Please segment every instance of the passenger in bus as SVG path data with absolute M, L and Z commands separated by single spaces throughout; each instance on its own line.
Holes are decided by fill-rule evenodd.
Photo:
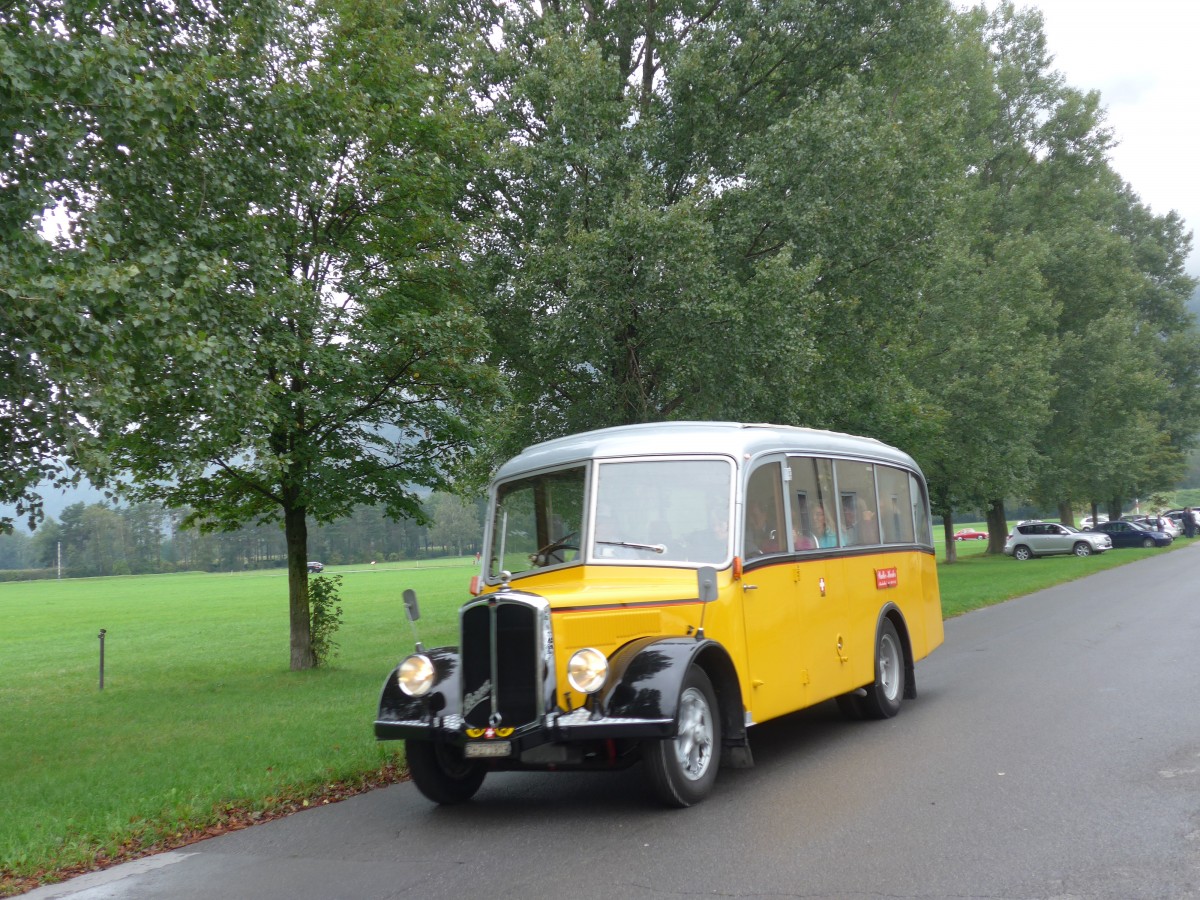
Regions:
M 809 533 L 803 533 L 797 528 L 793 528 L 793 545 L 795 550 L 809 550 L 818 548 L 818 543 L 816 537 Z
M 822 548 L 836 547 L 838 543 L 836 534 L 829 524 L 827 512 L 823 505 L 817 504 L 813 510 L 813 520 L 814 534 L 818 546 Z
M 770 521 L 771 517 L 767 506 L 762 503 L 751 502 L 747 510 L 746 552 L 747 558 L 779 552 L 780 548 L 778 532 L 771 528 Z
M 852 546 L 860 543 L 858 533 L 858 525 L 855 506 L 853 499 L 846 503 L 843 497 L 842 510 L 842 518 L 840 530 L 842 546 Z

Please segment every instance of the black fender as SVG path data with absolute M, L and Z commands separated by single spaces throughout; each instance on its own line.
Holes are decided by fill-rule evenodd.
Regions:
M 722 722 L 723 746 L 731 752 L 726 754 L 728 764 L 740 767 L 751 766 L 742 693 L 732 660 L 725 648 L 715 641 L 690 637 L 641 638 L 622 647 L 610 658 L 611 686 L 602 696 L 603 713 L 610 718 L 641 718 L 678 720 L 678 707 L 684 678 L 692 665 L 699 665 L 708 675 L 716 693 Z
M 900 639 L 905 658 L 905 687 L 903 695 L 905 699 L 916 699 L 917 695 L 915 676 L 915 665 L 913 657 L 912 643 L 908 627 L 901 610 L 893 603 L 889 602 L 882 607 L 877 619 L 875 646 L 878 646 L 878 640 L 879 630 L 885 618 L 890 620 L 894 626 Z
M 419 698 L 410 697 L 400 689 L 398 681 L 399 664 L 390 674 L 384 684 L 380 696 L 377 723 L 426 722 L 432 725 L 434 719 L 459 712 L 461 693 L 459 689 L 460 667 L 460 655 L 457 647 L 442 647 L 423 651 L 432 663 L 436 674 L 434 684 L 429 693 Z

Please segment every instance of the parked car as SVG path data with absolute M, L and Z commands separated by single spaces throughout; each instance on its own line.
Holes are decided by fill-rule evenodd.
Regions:
M 1103 532 L 1087 532 L 1056 523 L 1030 521 L 1017 526 L 1008 537 L 1003 552 L 1018 560 L 1026 560 L 1034 556 L 1061 554 L 1072 554 L 1081 557 L 1102 553 L 1112 547 L 1111 537 Z
M 1123 517 L 1123 520 L 1133 522 L 1149 529 L 1163 532 L 1174 538 L 1179 536 L 1182 532 L 1178 521 L 1165 516 L 1153 515 Z
M 1180 509 L 1174 509 L 1162 513 L 1162 517 L 1170 520 L 1174 523 L 1178 530 L 1177 535 L 1184 533 L 1185 529 L 1183 523 L 1184 510 Z
M 1104 514 L 1100 514 L 1095 522 L 1092 516 L 1086 516 L 1081 521 L 1081 527 L 1085 529 L 1089 528 L 1097 523 L 1105 523 L 1109 521 L 1109 517 Z
M 1160 530 L 1153 530 L 1139 523 L 1123 521 L 1100 523 L 1087 531 L 1102 532 L 1109 535 L 1113 547 L 1162 547 L 1169 546 L 1173 541 L 1173 537 Z
M 307 569 L 309 573 L 318 573 L 323 572 L 324 566 L 321 562 L 315 561 L 310 561 L 307 565 Z
M 975 540 L 987 540 L 989 536 L 987 532 L 969 528 L 960 530 L 953 535 L 954 541 Z

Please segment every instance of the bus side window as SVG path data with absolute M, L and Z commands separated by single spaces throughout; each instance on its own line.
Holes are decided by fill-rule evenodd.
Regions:
M 873 464 L 838 460 L 836 466 L 840 513 L 838 524 L 844 546 L 879 544 L 880 538 L 876 502 L 874 468 Z
M 877 466 L 878 492 L 881 505 L 880 516 L 884 543 L 914 543 L 914 531 L 909 480 L 910 476 L 904 471 L 887 466 Z
M 748 484 L 746 498 L 746 518 L 744 534 L 745 557 L 749 559 L 763 555 L 781 552 L 785 549 L 782 499 L 781 470 L 778 462 L 771 462 L 761 466 L 752 473 Z
M 917 543 L 932 547 L 932 525 L 928 513 L 928 506 L 923 486 L 916 476 L 909 474 L 909 479 L 913 518 Z
M 787 461 L 792 474 L 789 486 L 789 500 L 792 516 L 792 550 L 803 551 L 837 546 L 836 516 L 831 502 L 834 496 L 832 465 L 831 460 L 806 457 L 792 457 Z

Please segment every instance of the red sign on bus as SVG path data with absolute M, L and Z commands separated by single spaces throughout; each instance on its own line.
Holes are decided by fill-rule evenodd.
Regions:
M 875 570 L 877 589 L 895 588 L 898 584 L 898 569 L 892 566 L 891 568 L 879 569 Z

